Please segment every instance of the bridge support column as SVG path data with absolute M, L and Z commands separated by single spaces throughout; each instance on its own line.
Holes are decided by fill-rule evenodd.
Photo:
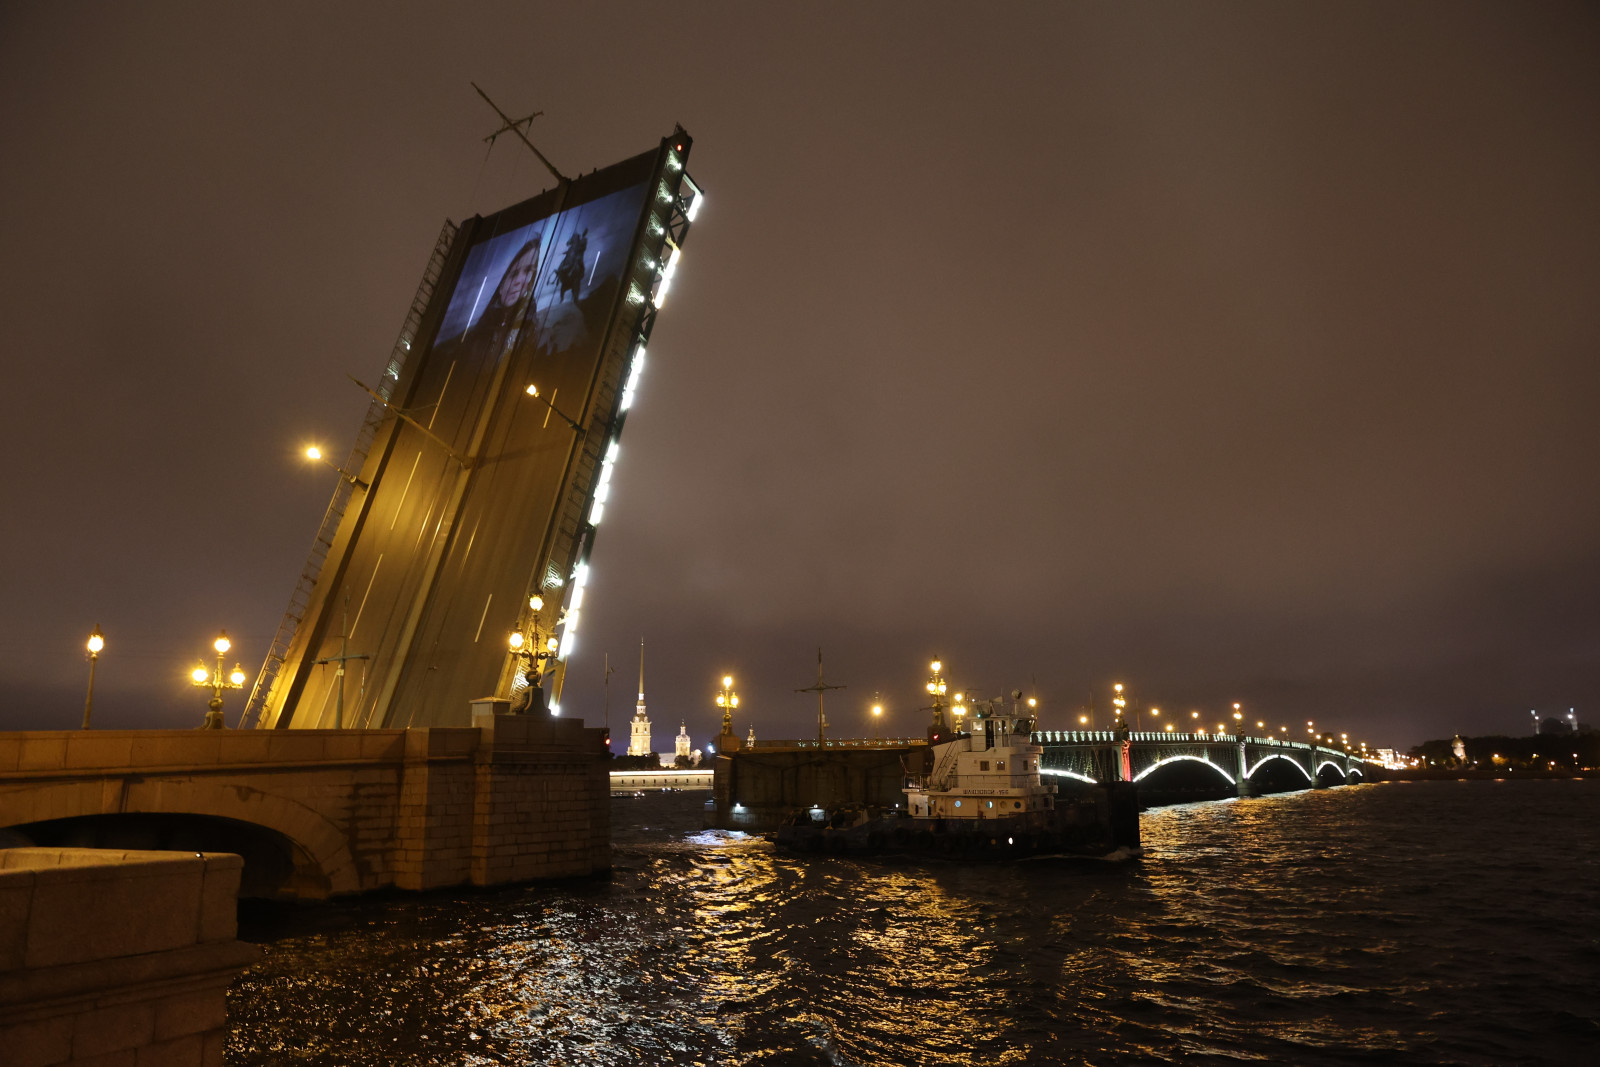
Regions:
M 1252 797 L 1257 795 L 1256 787 L 1250 780 L 1248 776 L 1248 759 L 1245 742 L 1242 735 L 1237 747 L 1236 762 L 1236 796 L 1241 797 Z
M 1308 757 L 1308 770 L 1310 774 L 1312 782 L 1310 788 L 1318 789 L 1327 787 L 1321 782 L 1318 770 L 1318 749 L 1314 744 Z

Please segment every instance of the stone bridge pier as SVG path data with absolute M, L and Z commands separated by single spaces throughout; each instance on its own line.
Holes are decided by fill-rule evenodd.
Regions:
M 394 730 L 72 731 L 0 734 L 0 846 L 15 845 L 232 852 L 244 857 L 241 896 L 313 899 L 390 887 L 418 890 L 459 885 L 486 885 L 589 874 L 609 868 L 609 780 L 603 730 L 583 728 L 582 720 L 500 715 L 486 727 Z

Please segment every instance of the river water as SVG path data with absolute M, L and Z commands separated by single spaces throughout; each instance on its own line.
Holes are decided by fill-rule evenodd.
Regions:
M 346 904 L 246 912 L 240 935 L 263 944 L 266 956 L 231 988 L 229 1065 L 746 1064 L 1587 1064 L 1600 1062 L 1600 780 L 1386 783 L 1149 810 L 1141 817 L 1146 855 L 1138 861 L 1031 861 L 988 867 L 782 856 L 761 839 L 699 830 L 704 792 L 613 799 L 615 866 L 609 878 L 481 892 L 370 897 Z

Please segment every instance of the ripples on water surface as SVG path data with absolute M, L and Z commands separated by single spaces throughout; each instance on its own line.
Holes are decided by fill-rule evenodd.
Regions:
M 615 868 L 608 879 L 494 891 L 386 897 L 278 913 L 247 913 L 244 935 L 264 943 L 266 957 L 231 988 L 229 1065 L 328 1064 L 1129 1064 L 1152 1063 L 1590 1064 L 1600 1060 L 1600 781 L 1383 784 L 1153 810 L 1142 816 L 1146 858 L 1128 863 L 1035 861 L 988 868 L 788 858 L 759 839 L 698 830 L 704 792 L 613 800 Z

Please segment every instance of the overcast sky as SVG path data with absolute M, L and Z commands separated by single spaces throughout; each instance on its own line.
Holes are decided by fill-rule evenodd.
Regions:
M 1524 732 L 1532 708 L 1600 720 L 1600 10 L 1589 4 L 715 4 L 189 5 L 0 3 L 0 354 L 7 414 L 0 427 L 0 728 L 72 727 L 81 718 L 88 628 L 104 628 L 95 717 L 105 727 L 198 725 L 205 705 L 185 675 L 222 626 L 254 674 L 302 566 L 335 477 L 296 458 L 307 440 L 344 454 L 368 400 L 345 379 L 380 373 L 441 225 L 538 194 L 550 178 L 519 145 L 481 141 L 497 125 L 469 79 L 516 115 L 542 108 L 535 139 L 570 174 L 649 149 L 679 121 L 696 137 L 689 168 L 706 192 L 629 421 L 563 705 L 599 721 L 603 653 L 612 655 L 611 725 L 625 740 L 641 636 L 658 748 L 685 718 L 700 746 L 719 725 L 710 694 L 726 670 L 743 696 L 737 728 L 773 738 L 814 732 L 814 654 L 825 649 L 835 734 L 861 734 L 875 692 L 890 709 L 884 732 L 920 733 L 927 659 L 939 652 L 962 688 L 1036 691 L 1054 728 L 1123 680 L 1139 705 L 1213 717 L 1234 699 L 1273 724 L 1314 720 L 1379 746 L 1460 733 Z

